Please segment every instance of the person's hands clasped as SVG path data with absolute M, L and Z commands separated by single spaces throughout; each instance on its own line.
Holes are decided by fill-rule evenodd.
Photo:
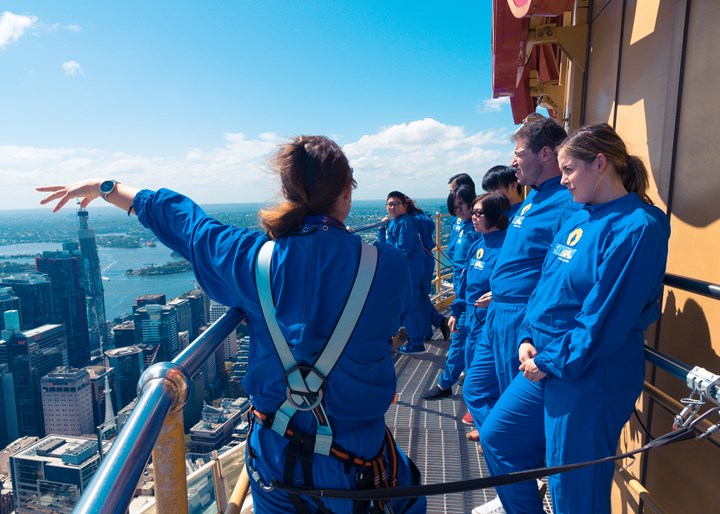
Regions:
M 523 372 L 523 376 L 533 382 L 538 382 L 548 375 L 538 369 L 534 362 L 534 358 L 537 354 L 537 351 L 530 339 L 524 339 L 519 348 L 518 354 L 520 362 L 519 370 Z
M 74 198 L 82 198 L 79 206 L 86 208 L 92 201 L 100 196 L 99 187 L 103 180 L 101 179 L 91 179 L 77 183 L 61 185 L 52 185 L 36 187 L 36 191 L 52 193 L 39 202 L 43 205 L 47 204 L 58 199 L 58 203 L 53 207 L 52 211 L 56 212 L 60 209 L 65 206 L 68 201 Z

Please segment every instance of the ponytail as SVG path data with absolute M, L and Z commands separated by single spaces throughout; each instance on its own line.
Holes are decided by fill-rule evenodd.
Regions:
M 337 199 L 348 184 L 356 185 L 347 159 L 338 145 L 333 141 L 323 136 L 299 136 L 289 143 L 282 145 L 270 162 L 271 168 L 280 176 L 281 190 L 284 200 L 272 207 L 260 210 L 258 214 L 260 225 L 271 239 L 277 239 L 299 230 L 305 216 L 313 214 L 330 214 Z
M 629 192 L 635 192 L 640 199 L 649 204 L 653 205 L 652 201 L 647 194 L 647 190 L 649 186 L 649 182 L 647 169 L 641 159 L 637 156 L 628 154 L 625 163 L 625 172 L 622 176 L 624 187 Z

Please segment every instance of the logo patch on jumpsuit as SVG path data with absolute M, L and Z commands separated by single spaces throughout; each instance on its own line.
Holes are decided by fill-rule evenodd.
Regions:
M 528 204 L 522 208 L 522 210 L 515 215 L 512 220 L 512 225 L 517 228 L 521 228 L 524 218 L 524 216 L 527 212 L 532 206 L 532 204 Z
M 473 263 L 473 267 L 481 270 L 484 269 L 484 262 L 481 260 L 484 255 L 484 248 L 480 247 L 477 251 L 475 257 L 475 262 Z
M 573 257 L 577 250 L 573 248 L 580 240 L 583 234 L 583 230 L 581 228 L 577 228 L 570 233 L 566 241 L 567 245 L 556 244 L 553 250 L 553 254 L 557 256 L 560 261 L 569 262 Z

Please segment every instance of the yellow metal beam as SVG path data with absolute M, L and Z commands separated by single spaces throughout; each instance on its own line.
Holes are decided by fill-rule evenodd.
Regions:
M 534 70 L 529 72 L 529 86 L 531 95 L 539 99 L 539 104 L 544 107 L 553 109 L 557 116 L 558 121 L 564 119 L 565 111 L 565 87 L 559 84 L 555 81 L 549 81 L 543 82 L 539 80 L 539 76 L 537 71 Z
M 170 411 L 167 416 L 152 452 L 153 468 L 155 483 L 156 511 L 161 513 L 188 514 L 188 494 L 185 465 L 184 433 L 183 426 L 183 416 L 182 409 Z
M 584 71 L 586 63 L 585 59 L 586 55 L 588 28 L 587 24 L 581 24 L 569 26 L 559 26 L 555 24 L 543 24 L 537 26 L 534 30 L 530 29 L 528 33 L 528 43 L 533 44 L 547 44 L 554 43 L 558 44 L 563 51 L 575 65 Z

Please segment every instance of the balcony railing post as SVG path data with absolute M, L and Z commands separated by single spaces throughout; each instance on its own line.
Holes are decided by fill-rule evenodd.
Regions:
M 157 513 L 188 514 L 188 493 L 186 477 L 183 414 L 181 409 L 169 411 L 152 452 L 153 467 Z
M 442 216 L 439 212 L 435 214 L 435 247 L 433 251 L 435 258 L 435 277 L 433 281 L 436 294 L 440 292 L 441 288 L 441 239 L 441 222 Z

